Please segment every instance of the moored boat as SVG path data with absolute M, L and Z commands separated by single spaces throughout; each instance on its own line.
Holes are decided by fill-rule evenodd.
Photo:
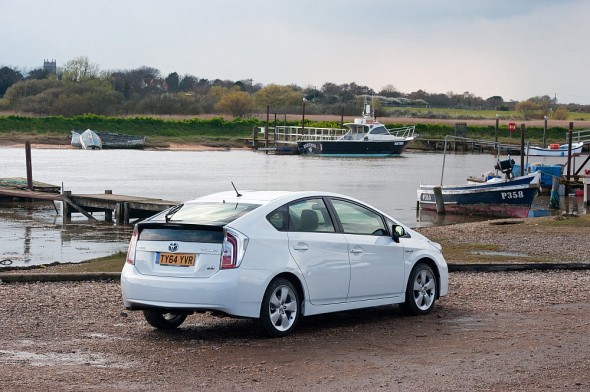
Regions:
M 344 125 L 347 129 L 346 133 L 338 138 L 327 137 L 306 139 L 297 141 L 298 151 L 302 154 L 315 154 L 341 156 L 395 156 L 399 155 L 406 149 L 407 145 L 417 137 L 414 126 L 395 129 L 388 129 L 381 123 L 375 119 L 374 114 L 371 110 L 371 105 L 365 103 L 362 118 L 357 118 L 351 123 L 345 123 Z
M 110 132 L 92 131 L 102 140 L 102 148 L 107 148 L 112 149 L 119 148 L 123 149 L 127 148 L 132 149 L 136 148 L 140 149 L 145 147 L 145 136 L 128 135 Z M 80 141 L 80 132 L 72 130 L 71 133 L 72 134 L 71 145 L 77 147 L 82 147 Z
M 514 163 L 512 160 L 498 162 L 497 168 L 507 175 L 505 179 L 494 177 L 488 181 L 478 183 L 474 182 L 458 185 L 425 185 L 421 184 L 417 192 L 418 207 L 427 210 L 437 210 L 436 188 L 439 186 L 445 213 L 475 215 L 482 215 L 496 217 L 527 217 L 533 202 L 539 193 L 541 172 L 538 171 L 524 176 L 514 178 L 511 174 Z
M 548 148 L 546 148 L 535 146 L 528 146 L 528 148 L 525 148 L 525 154 L 531 156 L 554 156 L 561 157 L 568 156 L 568 152 L 569 144 L 550 144 Z M 582 141 L 577 143 L 572 143 L 571 152 L 571 156 L 576 156 L 581 154 L 583 145 Z
M 91 150 L 102 149 L 102 142 L 100 138 L 94 131 L 88 129 L 81 133 L 79 139 L 81 147 L 86 150 Z

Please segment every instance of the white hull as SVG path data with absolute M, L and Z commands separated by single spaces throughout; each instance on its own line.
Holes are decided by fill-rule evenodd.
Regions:
M 80 143 L 83 149 L 87 150 L 92 149 L 102 149 L 102 142 L 99 136 L 94 132 L 88 129 L 81 134 L 80 135 Z
M 527 151 L 525 148 L 525 154 L 529 156 L 547 156 L 568 157 L 568 144 L 563 144 L 556 148 L 544 148 L 532 146 L 529 146 Z M 576 156 L 581 154 L 583 143 L 573 143 L 571 152 L 572 156 Z

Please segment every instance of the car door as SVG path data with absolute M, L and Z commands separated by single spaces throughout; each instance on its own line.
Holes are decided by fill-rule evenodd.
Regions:
M 309 299 L 311 303 L 319 305 L 345 302 L 347 298 L 350 279 L 350 266 L 348 254 L 348 243 L 342 234 L 337 232 L 324 202 L 321 198 L 315 198 L 297 201 L 288 206 L 289 226 L 288 234 L 289 240 L 289 250 L 293 258 L 299 267 L 307 285 Z
M 383 216 L 363 205 L 342 199 L 331 199 L 331 203 L 337 216 L 348 245 L 351 274 L 348 301 L 356 301 L 396 296 L 402 293 L 404 281 L 404 246 L 395 242 L 390 234 Z

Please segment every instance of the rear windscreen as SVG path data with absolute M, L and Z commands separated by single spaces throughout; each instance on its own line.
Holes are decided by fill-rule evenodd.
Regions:
M 260 206 L 258 204 L 238 203 L 228 203 L 218 202 L 212 203 L 208 202 L 206 203 L 193 203 L 184 205 L 177 211 L 167 216 L 170 222 L 180 222 L 203 225 L 216 225 L 223 226 L 235 220 Z
M 163 227 L 161 228 L 145 228 L 139 232 L 139 240 L 148 241 L 167 241 L 190 242 L 217 243 L 222 243 L 224 236 L 222 229 L 213 230 L 178 228 L 169 228 Z

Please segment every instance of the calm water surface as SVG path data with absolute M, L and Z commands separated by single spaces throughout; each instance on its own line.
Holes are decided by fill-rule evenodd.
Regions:
M 443 157 L 440 153 L 409 153 L 397 158 L 329 158 L 302 156 L 277 156 L 246 150 L 196 152 L 192 151 L 163 151 L 107 150 L 98 151 L 47 149 L 34 149 L 31 154 L 34 180 L 62 186 L 73 193 L 102 193 L 109 188 L 113 193 L 183 201 L 219 191 L 232 190 L 231 181 L 241 190 L 322 190 L 342 193 L 361 199 L 390 214 L 411 227 L 459 222 L 468 218 L 454 216 L 438 217 L 434 214 L 416 211 L 416 191 L 420 183 L 440 183 Z M 50 203 L 39 203 L 32 206 L 0 205 L 0 260 L 10 260 L 13 267 L 58 262 L 77 262 L 126 250 L 131 228 L 103 223 L 89 223 L 81 214 L 75 214 L 73 223 L 62 224 L 61 207 L 58 202 L 59 216 Z M 495 156 L 486 154 L 447 154 L 445 165 L 444 184 L 464 183 L 466 178 L 492 170 L 495 163 Z M 26 177 L 24 148 L 0 148 L 0 178 L 13 177 Z M 561 163 L 553 158 L 541 158 L 534 162 Z M 539 208 L 546 208 L 548 200 L 541 198 Z

